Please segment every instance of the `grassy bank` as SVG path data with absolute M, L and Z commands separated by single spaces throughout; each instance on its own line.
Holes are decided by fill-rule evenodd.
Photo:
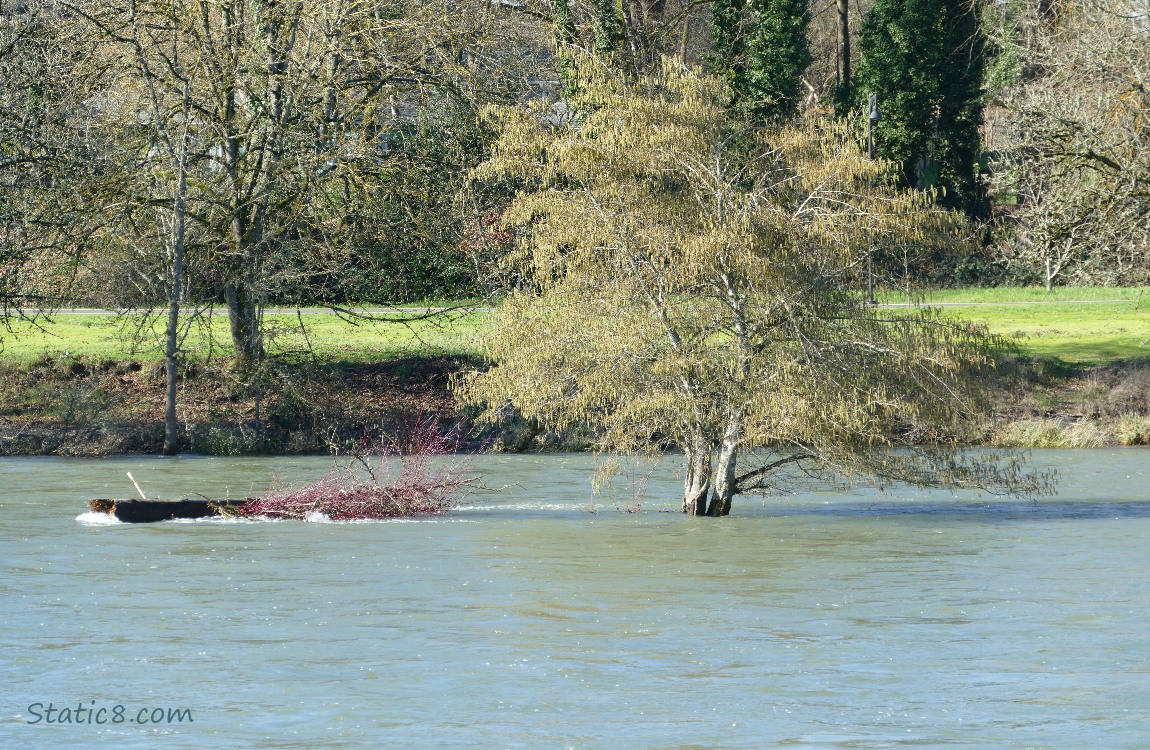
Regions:
M 266 346 L 269 354 L 276 359 L 358 363 L 383 362 L 416 356 L 472 356 L 478 354 L 478 340 L 487 317 L 485 312 L 459 310 L 420 318 L 418 311 L 374 315 L 372 319 L 358 319 L 316 310 L 291 311 L 265 313 Z M 156 362 L 163 359 L 164 319 L 139 315 L 90 314 L 70 314 L 66 312 L 31 321 L 13 320 L 8 331 L 1 332 L 4 362 L 30 364 L 47 358 L 76 357 L 93 360 Z M 217 312 L 202 315 L 192 323 L 182 346 L 187 361 L 201 362 L 233 355 L 226 313 Z
M 479 341 L 490 316 L 485 310 L 459 311 L 413 321 L 411 315 L 384 314 L 377 320 L 352 320 L 323 311 L 288 311 L 266 314 L 269 363 L 261 372 L 239 379 L 229 368 L 231 348 L 226 315 L 205 316 L 193 326 L 184 345 L 186 357 L 179 408 L 189 450 L 206 453 L 322 452 L 363 435 L 397 430 L 412 414 L 431 412 L 447 418 L 459 415 L 448 386 L 452 373 L 479 361 Z M 987 443 L 1027 447 L 1078 447 L 1150 443 L 1150 289 L 1058 289 L 1050 296 L 1042 289 L 947 290 L 916 300 L 915 304 L 943 304 L 943 314 L 976 322 L 1017 341 L 1018 354 L 1004 371 L 1001 421 L 987 427 Z M 34 322 L 15 322 L 4 334 L 0 365 L 0 453 L 92 454 L 157 451 L 162 441 L 163 372 L 160 366 L 162 321 L 129 316 L 62 314 Z M 555 437 L 518 423 L 496 439 L 506 449 L 536 449 L 563 444 Z M 905 305 L 905 296 L 887 295 L 880 302 Z
M 944 314 L 986 325 L 991 332 L 1012 338 L 1025 356 L 1051 358 L 1066 363 L 1087 366 L 1099 366 L 1117 362 L 1150 357 L 1150 288 L 1090 288 L 1056 289 L 1050 295 L 1042 288 L 1022 289 L 950 290 L 931 293 L 923 300 L 922 304 L 943 305 Z
M 924 304 L 993 304 L 1089 302 L 1125 302 L 1150 301 L 1150 287 L 1055 287 L 1048 293 L 1044 287 L 989 287 L 985 288 L 959 288 L 921 291 L 913 293 L 912 302 Z M 881 303 L 907 303 L 907 295 L 900 291 L 877 292 L 877 300 Z
M 993 332 L 1012 338 L 1024 356 L 1050 358 L 1077 365 L 1100 365 L 1150 356 L 1150 288 L 1081 288 L 1056 288 L 1050 295 L 1042 288 L 1002 288 L 934 291 L 914 298 L 913 305 L 941 305 L 945 314 L 985 325 Z M 378 315 L 376 320 L 356 320 L 318 310 L 288 311 L 267 313 L 267 350 L 276 358 L 349 363 L 384 362 L 416 356 L 474 357 L 480 354 L 479 340 L 489 315 L 485 310 L 460 310 L 413 321 L 411 313 Z M 154 362 L 162 359 L 162 320 L 143 321 L 140 316 L 60 314 L 32 323 L 15 321 L 10 331 L 0 333 L 4 362 L 30 364 L 40 359 L 70 356 L 101 360 Z M 193 326 L 183 348 L 189 361 L 203 361 L 232 354 L 226 314 L 205 315 Z M 879 294 L 880 304 L 907 305 L 905 293 Z
M 238 376 L 229 365 L 233 353 L 226 314 L 205 314 L 193 323 L 182 345 L 184 357 L 178 403 L 185 450 L 211 454 L 275 453 L 325 453 L 370 435 L 395 434 L 418 413 L 453 420 L 459 415 L 448 384 L 453 373 L 474 361 L 487 313 L 462 310 L 427 316 L 411 311 L 356 318 L 315 310 L 265 313 L 265 342 L 269 357 L 261 371 Z M 134 315 L 61 313 L 29 321 L 13 321 L 4 333 L 0 365 L 0 454 L 60 454 L 83 455 L 158 451 L 163 441 L 163 319 Z

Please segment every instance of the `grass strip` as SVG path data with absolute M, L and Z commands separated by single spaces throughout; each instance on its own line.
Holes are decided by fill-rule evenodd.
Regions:
M 1043 288 L 1005 288 L 932 291 L 921 299 L 922 304 L 945 304 L 944 314 L 987 326 L 991 332 L 1014 338 L 1025 356 L 1054 358 L 1075 365 L 1101 365 L 1123 360 L 1150 358 L 1150 288 L 1076 288 L 1057 288 L 1049 296 Z M 272 355 L 288 358 L 312 358 L 320 362 L 387 362 L 410 356 L 480 356 L 479 340 L 489 319 L 486 309 L 467 312 L 451 312 L 416 321 L 402 322 L 399 315 L 385 315 L 382 321 L 350 321 L 326 311 L 282 311 L 265 316 L 267 349 Z M 3 336 L 3 358 L 10 363 L 27 363 L 64 356 L 83 356 L 98 360 L 162 360 L 163 321 L 157 319 L 143 326 L 141 316 L 59 314 L 37 326 L 17 321 Z M 226 315 L 218 312 L 197 322 L 183 347 L 188 361 L 232 355 Z M 878 296 L 881 303 L 902 303 L 906 296 L 890 293 Z
M 282 314 L 265 316 L 265 342 L 270 355 L 288 358 L 312 358 L 320 362 L 386 362 L 414 355 L 433 356 L 473 356 L 479 351 L 478 338 L 488 317 L 482 312 L 454 312 L 406 322 L 401 315 L 387 315 L 385 320 L 350 320 L 330 313 L 302 312 L 298 315 Z M 116 361 L 131 360 L 150 362 L 163 359 L 164 319 L 145 321 L 142 315 L 91 314 L 73 315 L 64 313 L 36 323 L 13 321 L 10 330 L 3 332 L 3 359 L 10 363 L 32 363 L 43 359 L 67 356 Z M 233 355 L 227 316 L 218 312 L 195 321 L 182 347 L 188 362 Z

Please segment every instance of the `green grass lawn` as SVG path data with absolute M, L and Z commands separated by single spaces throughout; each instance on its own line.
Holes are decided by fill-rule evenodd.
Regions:
M 1121 301 L 1150 303 L 1150 287 L 1056 287 L 1049 293 L 1042 287 L 996 287 L 936 290 L 918 293 L 916 301 L 926 304 L 1000 304 L 1082 302 L 1098 302 Z M 877 300 L 881 303 L 906 303 L 907 297 L 904 292 L 889 291 L 876 293 Z
M 986 325 L 991 332 L 1015 338 L 1023 353 L 1032 356 L 1055 357 L 1067 363 L 1086 365 L 1102 364 L 1125 359 L 1150 358 L 1150 288 L 1057 288 L 1050 294 L 1040 288 L 1003 288 L 935 291 L 925 296 L 923 304 L 943 304 L 945 314 Z M 896 295 L 882 301 L 902 302 Z
M 267 349 L 271 354 L 302 358 L 313 356 L 322 362 L 358 362 L 385 361 L 413 355 L 470 355 L 478 353 L 478 337 L 487 315 L 482 312 L 456 312 L 405 323 L 390 315 L 391 320 L 350 322 L 336 315 L 305 311 L 298 317 L 293 313 L 265 315 Z M 96 359 L 155 361 L 163 359 L 162 339 L 165 321 L 157 320 L 141 329 L 139 316 L 81 315 L 60 314 L 34 324 L 15 321 L 9 331 L 0 331 L 4 345 L 0 357 L 9 362 L 32 362 L 46 357 L 81 356 Z M 195 323 L 183 347 L 189 360 L 232 355 L 227 315 L 219 312 Z
M 1073 364 L 1101 364 L 1121 359 L 1150 358 L 1150 288 L 1057 288 L 1049 296 L 1043 288 L 1003 288 L 935 291 L 923 296 L 920 303 L 945 305 L 944 314 L 984 324 L 994 333 L 1015 337 L 1024 355 L 1055 357 Z M 351 323 L 333 315 L 306 311 L 302 313 L 303 329 L 295 313 L 267 315 L 268 349 L 272 354 L 301 357 L 312 356 L 324 362 L 355 362 L 384 361 L 411 355 L 477 355 L 480 350 L 478 341 L 487 319 L 486 312 L 452 313 L 406 324 L 396 321 Z M 162 359 L 160 320 L 137 336 L 138 318 L 61 314 L 37 327 L 18 322 L 3 335 L 3 359 L 10 362 L 28 362 L 64 354 L 99 359 L 154 361 Z M 191 359 L 231 355 L 226 314 L 217 314 L 195 328 L 184 348 Z M 905 295 L 890 293 L 879 296 L 880 303 L 905 303 Z
M 946 314 L 985 324 L 991 332 L 1014 337 L 1023 353 L 1033 356 L 1055 357 L 1069 363 L 1084 364 L 1102 364 L 1124 359 L 1150 358 L 1150 299 L 1142 303 L 1131 302 L 1113 305 L 1024 305 L 947 308 Z

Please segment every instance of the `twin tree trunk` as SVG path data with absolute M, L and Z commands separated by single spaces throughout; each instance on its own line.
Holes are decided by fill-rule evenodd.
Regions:
M 713 441 L 697 435 L 688 440 L 684 450 L 686 462 L 684 489 L 683 512 L 692 515 L 716 517 L 729 515 L 734 495 L 738 492 L 736 469 L 741 438 L 741 414 L 736 414 L 731 417 L 717 446 Z

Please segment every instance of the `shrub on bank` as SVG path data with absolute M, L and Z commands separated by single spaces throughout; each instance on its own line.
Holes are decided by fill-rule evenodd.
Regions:
M 1130 413 L 1122 416 L 1119 420 L 1115 430 L 1116 439 L 1121 446 L 1137 446 L 1150 445 L 1150 418 L 1137 414 Z
M 1058 419 L 1040 419 L 1027 421 L 1011 422 L 1001 425 L 992 436 L 990 442 L 999 447 L 1042 449 L 1093 448 L 1103 447 L 1109 443 L 1104 431 L 1095 423 L 1070 422 Z

